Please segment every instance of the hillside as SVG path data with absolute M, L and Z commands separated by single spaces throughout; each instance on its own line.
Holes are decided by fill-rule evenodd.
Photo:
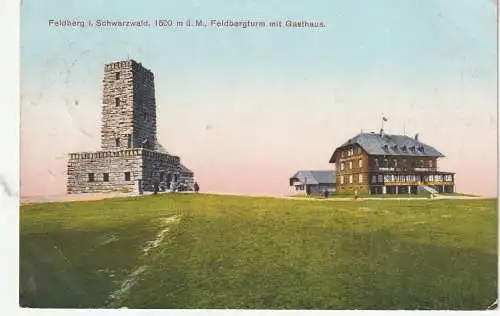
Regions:
M 165 194 L 161 195 L 82 202 L 50 203 L 23 205 L 20 212 L 20 303 L 27 307 L 65 307 L 192 308 L 323 309 L 485 309 L 497 298 L 497 200 L 422 200 L 336 201 L 328 202 L 208 195 Z

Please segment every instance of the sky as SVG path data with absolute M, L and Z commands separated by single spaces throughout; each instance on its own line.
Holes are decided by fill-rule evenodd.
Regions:
M 101 88 L 104 63 L 132 58 L 154 72 L 157 109 L 158 139 L 168 151 L 181 157 L 182 162 L 194 171 L 202 191 L 256 194 L 286 194 L 290 192 L 288 180 L 297 170 L 312 169 L 333 170 L 328 161 L 335 148 L 360 132 L 379 131 L 382 116 L 389 118 L 384 127 L 388 134 L 418 134 L 421 141 L 436 148 L 446 156 L 438 161 L 439 170 L 456 172 L 456 191 L 496 197 L 497 186 L 497 25 L 495 0 L 381 0 L 289 1 L 285 6 L 283 1 L 151 1 L 146 5 L 140 1 L 121 1 L 23 0 L 21 8 L 21 196 L 65 194 L 67 153 L 100 150 Z M 54 27 L 48 25 L 50 20 L 151 20 L 157 19 L 202 20 L 316 21 L 326 23 L 324 28 L 151 28 Z

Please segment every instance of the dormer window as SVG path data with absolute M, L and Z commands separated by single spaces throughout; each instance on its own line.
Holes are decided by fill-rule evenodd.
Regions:
M 407 149 L 406 145 L 404 145 L 400 148 L 404 151 L 407 151 Z
M 415 146 L 411 146 L 410 148 L 411 152 L 415 152 Z
M 423 146 L 419 146 L 418 149 L 421 153 L 422 152 L 424 151 L 424 147 Z
M 386 152 L 388 149 L 388 145 L 384 145 L 383 148 Z

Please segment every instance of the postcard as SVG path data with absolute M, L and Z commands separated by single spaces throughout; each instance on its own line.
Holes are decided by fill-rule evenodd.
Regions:
M 325 310 L 496 310 L 498 292 L 497 209 L 498 174 L 497 65 L 497 1 L 401 1 L 397 0 L 225 1 L 26 1 L 20 3 L 20 111 L 19 307 L 37 309 Z

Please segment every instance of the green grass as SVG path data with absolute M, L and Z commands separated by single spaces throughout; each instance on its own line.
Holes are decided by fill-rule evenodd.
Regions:
M 316 201 L 205 195 L 166 194 L 155 196 L 85 202 L 34 204 L 21 206 L 20 265 L 20 302 L 23 307 L 80 307 L 179 308 L 317 309 L 485 309 L 497 298 L 497 225 L 496 200 L 388 200 L 320 202 Z M 140 267 L 145 268 L 120 298 L 109 299 L 109 294 L 126 285 L 125 280 Z M 167 224 L 170 229 L 162 243 L 144 256 L 143 249 L 147 242 L 154 239 Z M 165 224 L 161 219 L 173 215 L 180 216 L 180 223 Z

